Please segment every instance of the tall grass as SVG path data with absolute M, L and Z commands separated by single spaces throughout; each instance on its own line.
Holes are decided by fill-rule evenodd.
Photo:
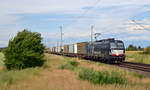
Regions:
M 129 72 L 129 74 L 135 77 L 138 77 L 140 79 L 146 78 L 147 77 L 143 74 L 135 72 Z
M 0 65 L 1 67 L 4 63 L 3 64 L 4 56 L 4 55 L 1 51 L 0 53 Z
M 140 52 L 136 52 L 132 53 L 132 54 L 127 52 L 126 55 L 127 58 L 125 59 L 128 60 L 132 62 L 142 63 L 146 64 L 150 64 L 150 55 L 144 54 L 143 54 Z
M 42 71 L 38 68 L 27 68 L 29 69 L 19 70 L 21 71 L 17 70 L 9 70 L 11 71 L 5 70 L 1 70 L 0 73 L 0 88 L 4 87 L 5 86 L 9 87 L 10 85 L 18 82 L 22 80 L 26 79 L 27 76 L 32 75 L 36 76 L 40 75 L 40 71 Z
M 80 79 L 87 80 L 95 84 L 102 84 L 100 85 L 107 84 L 126 84 L 127 83 L 127 79 L 118 72 L 114 71 L 113 70 L 110 74 L 108 71 L 95 71 L 92 69 L 82 69 L 79 71 L 79 75 L 78 75 Z

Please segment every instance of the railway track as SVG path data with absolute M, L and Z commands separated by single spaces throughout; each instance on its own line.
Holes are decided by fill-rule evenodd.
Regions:
M 150 77 L 150 64 L 133 63 L 133 62 L 123 62 L 118 64 L 110 64 L 115 66 L 118 66 L 124 68 L 132 69 L 132 70 L 138 70 L 138 71 L 142 71 L 143 73 L 147 73 L 147 75 Z M 86 59 L 86 60 L 91 60 L 91 59 Z M 95 62 L 99 62 L 99 60 Z M 85 58 L 84 58 L 85 59 Z M 93 61 L 93 60 L 92 60 Z M 95 61 L 95 60 L 94 61 Z M 107 64 L 108 64 L 108 63 Z
M 144 64 L 138 63 L 128 62 L 124 62 L 117 65 L 120 67 L 122 67 L 132 69 L 141 71 L 148 72 L 150 73 L 150 64 Z

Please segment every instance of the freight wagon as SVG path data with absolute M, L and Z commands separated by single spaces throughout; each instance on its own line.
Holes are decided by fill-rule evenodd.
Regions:
M 64 53 L 63 51 L 64 55 L 68 55 L 69 51 L 68 53 L 69 49 L 69 45 L 64 45 Z
M 77 55 L 81 57 L 86 57 L 88 54 L 88 47 L 89 43 L 87 42 L 80 42 L 82 43 L 77 43 Z
M 70 44 L 69 46 L 68 44 L 68 52 L 69 56 L 74 56 L 74 44 Z

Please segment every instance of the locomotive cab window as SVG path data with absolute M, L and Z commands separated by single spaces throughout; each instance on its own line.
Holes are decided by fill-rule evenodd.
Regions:
M 124 44 L 122 43 L 110 43 L 110 47 L 113 48 L 124 48 Z
M 117 47 L 116 43 L 110 43 L 110 47 L 113 48 L 117 48 Z
M 119 43 L 117 44 L 118 48 L 124 48 L 124 44 L 123 43 Z

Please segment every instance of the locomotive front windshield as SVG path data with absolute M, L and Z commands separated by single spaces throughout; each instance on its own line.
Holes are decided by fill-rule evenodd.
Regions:
M 110 47 L 113 48 L 124 48 L 124 44 L 122 43 L 110 43 Z

